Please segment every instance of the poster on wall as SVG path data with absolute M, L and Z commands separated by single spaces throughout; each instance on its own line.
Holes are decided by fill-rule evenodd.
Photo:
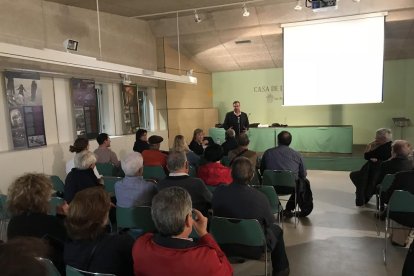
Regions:
M 14 150 L 15 149 L 19 149 L 37 147 L 46 145 L 46 141 L 42 101 L 42 95 L 40 85 L 40 74 L 33 72 L 16 72 L 6 71 L 5 74 L 6 94 L 9 111 L 9 118 Z
M 134 133 L 138 130 L 140 125 L 139 116 L 138 100 L 137 93 L 137 85 L 126 85 L 122 84 L 121 86 L 123 101 L 123 130 L 124 134 L 130 134 Z
M 95 139 L 99 133 L 99 126 L 97 102 L 97 93 L 95 89 L 95 84 L 94 80 L 89 80 L 79 79 L 71 78 L 72 95 L 74 110 L 76 126 L 76 132 L 78 137 L 85 137 L 89 139 Z

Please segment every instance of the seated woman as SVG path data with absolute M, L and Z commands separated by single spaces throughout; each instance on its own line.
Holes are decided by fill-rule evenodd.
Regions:
M 84 189 L 95 186 L 100 186 L 99 181 L 95 174 L 93 170 L 96 164 L 96 159 L 95 155 L 91 152 L 87 151 L 83 151 L 75 156 L 74 162 L 75 168 L 70 171 L 65 180 L 64 193 L 64 197 L 65 201 L 69 204 L 72 200 L 76 193 Z
M 203 155 L 204 151 L 204 148 L 209 144 L 208 140 L 204 139 L 204 133 L 202 129 L 195 129 L 193 134 L 193 138 L 188 148 L 198 155 Z
M 233 180 L 231 174 L 231 169 L 222 165 L 220 161 L 223 156 L 223 150 L 221 146 L 216 144 L 211 144 L 213 145 L 208 146 L 205 151 L 204 156 L 208 163 L 200 166 L 197 173 L 197 177 L 201 178 L 205 183 L 206 185 L 215 186 L 222 184 L 230 184 Z
M 183 152 L 186 154 L 187 160 L 189 163 L 193 168 L 197 168 L 199 165 L 200 157 L 192 151 L 189 148 L 187 144 L 183 135 L 176 135 L 174 139 L 174 141 L 173 145 L 171 149 L 172 152 Z
M 362 168 L 358 171 L 354 171 L 350 173 L 350 178 L 356 188 L 356 200 L 355 202 L 357 206 L 361 206 L 367 203 L 371 198 L 375 191 L 377 181 L 381 162 L 389 159 L 391 155 L 392 134 L 390 129 L 380 128 L 376 132 L 375 140 L 368 144 L 364 153 L 364 157 L 367 161 Z
M 67 265 L 86 271 L 119 275 L 133 275 L 133 267 L 131 251 L 134 241 L 129 235 L 111 235 L 105 233 L 105 227 L 108 223 L 108 216 L 111 204 L 110 199 L 106 191 L 98 187 L 92 187 L 78 192 L 69 206 L 69 210 L 65 222 L 68 233 L 71 239 L 65 243 L 64 254 L 64 260 Z
M 12 216 L 7 229 L 7 235 L 9 240 L 20 237 L 30 237 L 43 238 L 49 242 L 53 250 L 51 259 L 61 272 L 64 268 L 62 255 L 63 253 L 62 246 L 67 237 L 65 228 L 61 220 L 54 216 L 48 215 L 49 207 L 49 203 L 53 188 L 52 184 L 49 178 L 42 174 L 27 173 L 16 179 L 9 188 L 8 193 L 8 209 Z
M 88 139 L 81 137 L 76 139 L 73 145 L 70 145 L 69 150 L 70 152 L 75 153 L 75 156 L 80 153 L 84 151 L 88 151 L 89 149 L 89 143 Z M 66 173 L 68 174 L 75 166 L 74 162 L 74 158 L 73 158 L 66 162 Z M 102 177 L 99 173 L 96 167 L 93 168 L 94 172 L 97 178 L 99 179 Z
M 149 149 L 149 145 L 147 137 L 147 130 L 143 129 L 138 129 L 136 133 L 136 140 L 133 147 L 133 151 L 141 153 L 145 150 Z

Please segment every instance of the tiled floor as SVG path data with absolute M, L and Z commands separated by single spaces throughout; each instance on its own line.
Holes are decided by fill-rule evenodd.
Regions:
M 375 207 L 373 198 L 371 204 L 363 208 L 355 207 L 354 202 L 354 187 L 348 178 L 349 172 L 319 171 L 308 171 L 308 177 L 311 183 L 314 200 L 314 210 L 308 218 L 301 219 L 296 229 L 294 227 L 293 218 L 284 222 L 284 235 L 288 257 L 290 262 L 291 276 L 322 276 L 327 275 L 332 276 L 353 275 L 370 276 L 401 275 L 402 266 L 407 252 L 407 248 L 398 248 L 389 244 L 387 267 L 383 262 L 384 232 L 382 223 L 381 236 L 377 236 L 375 223 L 374 212 Z M 264 275 L 264 262 L 254 261 L 248 261 L 241 264 L 234 264 L 235 275 Z

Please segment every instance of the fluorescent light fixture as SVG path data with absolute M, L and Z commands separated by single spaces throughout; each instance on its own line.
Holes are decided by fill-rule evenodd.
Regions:
M 0 42 L 0 56 L 5 57 L 32 61 L 42 63 L 59 65 L 92 70 L 97 71 L 114 73 L 126 75 L 169 81 L 190 84 L 197 84 L 197 78 L 190 76 L 169 74 L 167 73 L 143 69 L 135 67 L 118 64 L 97 60 L 96 58 L 70 53 L 48 49 L 38 49 L 26 47 Z

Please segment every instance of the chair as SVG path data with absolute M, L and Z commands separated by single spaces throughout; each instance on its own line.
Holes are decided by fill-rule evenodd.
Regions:
M 0 239 L 4 241 L 7 241 L 7 227 L 10 220 L 11 216 L 7 210 L 7 196 L 2 194 L 0 194 Z
M 214 192 L 217 187 L 218 186 L 214 186 L 206 185 L 207 189 L 212 193 L 214 193 Z
M 294 189 L 294 201 L 295 206 L 294 211 L 294 215 L 295 223 L 294 221 L 295 228 L 296 228 L 298 221 L 298 216 L 297 218 L 298 211 L 297 200 L 297 196 L 295 176 L 293 172 L 286 170 L 265 170 L 263 174 L 263 179 L 262 184 L 266 186 L 273 186 L 275 189 L 278 195 L 290 195 L 290 193 L 283 193 L 279 191 L 278 191 L 277 187 L 289 187 Z
M 38 257 L 35 258 L 40 262 L 46 267 L 47 271 L 47 276 L 61 276 L 61 275 L 56 267 L 51 260 L 50 260 L 46 258 Z
M 191 166 L 189 166 L 189 176 L 193 177 L 197 177 L 197 172 L 195 167 Z
M 49 177 L 53 185 L 53 189 L 60 195 L 64 193 L 64 183 L 60 178 L 59 176 L 55 175 L 54 175 L 49 176 Z
M 210 232 L 213 236 L 216 241 L 219 245 L 234 245 L 234 244 L 247 246 L 262 247 L 264 251 L 265 255 L 265 275 L 269 274 L 268 273 L 268 253 L 265 235 L 261 225 L 256 219 L 240 219 L 228 218 L 213 216 L 211 220 L 210 228 Z M 234 256 L 237 257 L 244 257 L 242 256 Z
M 64 199 L 59 197 L 51 197 L 51 198 L 49 202 L 49 215 L 57 216 L 56 215 L 56 211 L 57 207 L 62 205 L 63 203 L 64 205 Z
M 118 230 L 123 228 L 134 229 L 140 229 L 143 233 L 150 232 L 155 232 L 156 230 L 154 223 L 152 219 L 151 211 L 151 207 L 145 206 L 126 208 L 116 206 L 116 212 L 117 224 Z
M 280 225 L 281 221 L 281 218 L 283 210 L 283 208 L 281 204 L 277 194 L 274 188 L 270 186 L 262 186 L 254 185 L 251 187 L 253 187 L 264 194 L 268 199 L 270 204 L 271 210 L 273 214 L 278 214 L 278 221 Z
M 66 265 L 66 276 L 83 276 L 87 275 L 104 276 L 117 276 L 113 274 L 101 273 L 97 273 L 80 270 L 68 265 Z
M 143 171 L 143 175 L 144 179 L 154 179 L 158 181 L 166 178 L 166 175 L 163 167 L 161 166 L 144 166 Z
M 113 164 L 109 163 L 96 163 L 96 167 L 100 174 L 104 176 L 113 176 L 114 167 Z
M 389 215 L 396 212 L 401 213 L 405 213 L 414 216 L 414 195 L 407 191 L 395 190 L 392 195 L 390 199 L 387 207 L 387 211 L 385 227 L 384 243 L 384 247 L 383 254 L 384 263 L 386 266 L 387 248 L 387 242 L 388 230 L 391 228 L 398 229 L 402 229 L 397 227 L 392 227 L 392 222 Z M 405 225 L 411 228 L 414 227 L 414 225 Z
M 378 190 L 376 194 L 376 200 L 377 204 L 376 208 L 377 219 L 376 223 L 377 235 L 379 236 L 380 234 L 379 225 L 381 218 L 380 219 L 381 200 L 381 194 L 385 193 L 391 185 L 395 178 L 395 175 L 393 174 L 386 174 L 380 184 L 378 184 Z
M 227 157 L 229 156 L 223 156 L 220 162 L 221 162 L 221 164 L 227 167 L 230 167 L 230 164 L 231 160 Z
M 115 193 L 115 183 L 123 179 L 124 178 L 112 176 L 104 176 L 102 177 L 104 186 L 106 191 L 112 195 L 116 194 Z

